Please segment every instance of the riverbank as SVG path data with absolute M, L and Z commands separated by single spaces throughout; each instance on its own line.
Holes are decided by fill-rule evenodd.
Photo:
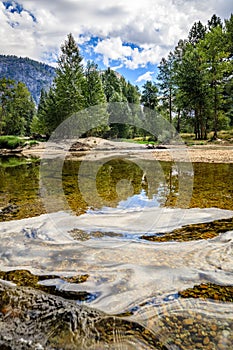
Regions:
M 186 146 L 187 145 L 164 145 L 163 148 L 147 149 L 146 145 L 136 143 L 106 140 L 99 138 L 90 137 L 85 139 L 80 139 L 76 146 L 72 146 L 71 150 L 68 155 L 69 158 L 80 158 L 80 160 L 84 157 L 90 160 L 101 158 L 105 155 L 109 157 L 109 153 L 113 154 L 122 153 L 126 155 L 133 155 L 134 157 L 138 157 L 146 159 L 154 159 L 160 161 L 186 161 L 197 162 L 220 163 L 233 163 L 233 145 L 219 145 L 215 144 Z M 39 142 L 38 144 L 22 149 L 21 154 L 24 156 L 39 157 L 39 158 L 43 157 L 44 151 L 47 150 L 47 143 Z M 58 144 L 57 148 L 54 148 L 53 153 L 59 155 L 62 151 L 61 147 Z
M 164 150 L 160 152 L 154 152 L 154 156 L 156 160 L 163 161 L 173 161 L 171 160 L 180 161 L 187 161 L 187 155 L 191 162 L 219 163 L 233 163 L 233 146 L 206 145 L 199 146 L 192 146 L 186 147 L 186 153 L 184 150 L 180 151 L 179 149 L 175 149 Z
M 147 159 L 154 159 L 159 161 L 192 162 L 221 163 L 233 163 L 233 144 L 210 144 L 186 146 L 185 144 L 177 145 L 168 145 L 158 146 L 154 148 L 150 148 L 146 145 L 132 142 L 107 140 L 101 138 L 91 137 L 80 139 L 67 148 L 67 143 L 61 144 L 56 144 L 51 147 L 47 142 L 38 142 L 32 145 L 11 150 L 0 149 L 0 156 L 18 156 L 42 158 L 47 154 L 54 156 L 61 156 L 65 151 L 65 156 L 67 159 L 94 160 L 121 155 L 126 156 L 130 156 L 134 158 Z M 70 149 L 67 153 L 66 149 Z

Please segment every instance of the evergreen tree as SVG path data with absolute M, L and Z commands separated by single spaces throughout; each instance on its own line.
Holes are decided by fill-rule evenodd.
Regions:
M 47 105 L 46 107 L 47 95 L 48 95 L 46 91 L 42 88 L 41 90 L 39 102 L 36 115 L 34 115 L 31 125 L 31 133 L 40 134 L 47 134 L 46 123 Z
M 85 72 L 86 84 L 85 95 L 86 105 L 87 107 L 96 105 L 106 103 L 106 98 L 105 96 L 101 78 L 100 79 L 100 75 L 98 71 L 98 65 L 93 62 L 88 61 L 87 64 Z
M 140 94 L 138 86 L 134 86 L 129 82 L 127 83 L 126 96 L 127 100 L 129 104 L 134 104 L 139 105 L 140 103 Z
M 214 138 L 217 139 L 217 132 L 220 128 L 219 123 L 219 119 L 223 105 L 224 78 L 227 72 L 230 67 L 230 63 L 224 58 L 227 58 L 228 54 L 226 50 L 227 46 L 226 40 L 226 36 L 223 31 L 222 26 L 218 24 L 218 25 L 212 27 L 211 31 L 207 33 L 205 39 L 201 41 L 198 45 L 199 51 L 203 61 L 205 62 L 205 66 L 206 74 L 208 81 L 210 89 L 210 102 L 212 107 L 210 110 L 210 115 L 212 115 L 212 119 L 214 134 Z
M 127 131 L 129 129 L 128 125 L 122 123 L 123 119 L 124 114 L 126 120 L 129 112 L 130 111 L 126 107 L 125 103 L 127 103 L 127 99 L 124 94 L 123 89 L 126 94 L 126 87 L 127 83 L 126 83 L 124 78 L 120 77 L 112 70 L 109 67 L 102 75 L 102 79 L 104 90 L 107 102 L 109 103 L 108 107 L 110 130 L 104 136 L 114 138 L 122 137 L 126 137 Z M 115 121 L 119 120 L 122 122 L 118 123 Z M 115 103 L 118 103 L 116 108 Z
M 8 119 L 7 126 L 7 134 L 24 135 L 30 135 L 30 125 L 32 120 L 35 113 L 35 105 L 29 92 L 25 84 L 21 82 L 15 83 L 14 92 L 14 96 L 10 107 L 11 113 L 11 118 Z
M 1 79 L 0 80 L 0 134 L 1 136 L 6 121 L 5 121 L 8 111 L 9 100 L 10 101 L 11 101 L 13 92 L 14 81 L 10 79 L 3 78 Z
M 188 37 L 189 41 L 192 45 L 196 45 L 200 40 L 204 39 L 206 31 L 206 27 L 199 21 L 197 23 L 196 21 L 190 30 Z
M 168 109 L 170 123 L 172 123 L 172 114 L 174 95 L 175 91 L 174 80 L 174 56 L 170 51 L 170 53 L 167 60 L 163 57 L 162 59 L 159 66 L 158 65 L 159 72 L 158 76 L 160 92 L 162 94 L 162 98 L 163 106 L 167 109 Z
M 187 44 L 182 60 L 175 64 L 175 69 L 176 73 L 175 78 L 175 84 L 177 85 L 178 91 L 176 95 L 176 101 L 177 105 L 184 110 L 188 111 L 188 115 L 192 117 L 194 127 L 195 135 L 197 139 L 202 139 L 207 137 L 207 120 L 208 116 L 207 109 L 208 95 L 209 91 L 207 79 L 207 73 L 204 66 L 203 66 L 200 54 L 197 49 L 191 44 Z
M 232 13 L 229 19 L 230 20 L 225 20 L 225 28 L 227 40 L 227 49 L 229 53 L 229 57 L 227 58 L 231 59 L 233 56 L 233 15 Z M 232 65 L 233 67 L 233 62 Z
M 210 18 L 212 19 L 208 20 L 208 28 L 210 32 L 212 29 L 217 27 L 218 26 L 222 27 L 222 23 L 221 18 L 216 16 L 216 14 L 215 14 Z
M 58 125 L 73 114 L 77 112 L 86 107 L 85 102 L 84 91 L 85 81 L 82 63 L 82 58 L 80 54 L 79 49 L 71 33 L 70 35 L 69 33 L 68 38 L 65 42 L 61 47 L 62 54 L 60 56 L 58 60 L 58 67 L 56 70 L 56 76 L 54 82 L 53 92 L 53 96 L 52 96 L 51 92 L 49 98 L 52 98 L 55 102 L 55 110 L 53 116 L 51 125 L 48 125 L 50 132 L 55 129 Z M 50 107 L 50 114 L 52 111 Z
M 158 104 L 158 89 L 155 83 L 151 82 L 152 81 L 148 81 L 143 85 L 143 89 L 141 97 L 141 101 L 144 106 L 150 109 L 155 110 L 155 109 Z
M 86 104 L 87 107 L 94 106 L 99 106 L 95 109 L 92 109 L 92 113 L 95 113 L 94 117 L 97 122 L 98 120 L 99 126 L 87 132 L 86 136 L 102 136 L 108 129 L 108 116 L 106 104 L 106 98 L 105 96 L 101 78 L 99 73 L 97 64 L 93 62 L 88 61 L 85 72 L 85 88 L 84 92 Z
M 109 68 L 102 74 L 102 79 L 104 90 L 105 95 L 107 100 L 107 102 L 111 102 L 112 96 L 116 93 L 118 94 L 118 98 L 116 98 L 121 100 L 119 101 L 123 101 L 124 99 L 122 95 L 122 88 L 121 83 L 119 78 L 117 77 L 115 72 Z
M 0 132 L 5 134 L 20 135 L 29 135 L 30 128 L 30 124 L 35 110 L 35 106 L 33 102 L 30 94 L 27 88 L 24 83 L 20 82 L 17 83 L 9 79 L 4 78 L 0 80 Z

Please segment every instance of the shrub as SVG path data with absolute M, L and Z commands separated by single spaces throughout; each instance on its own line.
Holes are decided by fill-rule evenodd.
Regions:
M 14 136 L 0 136 L 0 148 L 13 149 L 17 148 L 18 147 L 23 146 L 25 142 L 24 140 L 18 137 Z

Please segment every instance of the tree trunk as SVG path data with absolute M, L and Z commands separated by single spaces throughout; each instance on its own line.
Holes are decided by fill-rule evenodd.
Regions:
M 217 134 L 218 126 L 218 119 L 217 102 L 217 84 L 215 80 L 214 83 L 214 132 L 213 139 L 216 140 L 218 136 Z
M 177 121 L 177 133 L 180 133 L 180 109 L 178 110 Z

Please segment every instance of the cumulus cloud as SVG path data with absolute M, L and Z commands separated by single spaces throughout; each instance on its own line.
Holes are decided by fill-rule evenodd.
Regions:
M 18 6 L 16 1 L 10 1 L 0 2 L 0 31 L 1 53 L 8 54 L 14 54 L 51 62 L 51 58 L 56 57 L 60 46 L 68 33 L 72 32 L 79 44 L 86 44 L 92 36 L 99 37 L 99 42 L 90 49 L 104 59 L 105 66 L 116 60 L 127 68 L 132 69 L 145 66 L 149 63 L 158 64 L 162 57 L 172 50 L 180 38 L 186 38 L 191 25 L 199 19 L 205 24 L 214 12 L 223 18 L 229 18 L 232 7 L 232 0 L 211 0 L 207 1 L 199 0 L 126 0 L 115 0 L 84 0 L 58 0 L 54 1 L 42 0 L 18 0 L 20 11 L 13 10 Z
M 144 81 L 151 81 L 153 79 L 152 76 L 155 72 L 154 71 L 150 72 L 152 71 L 147 71 L 146 73 L 139 76 L 136 80 L 137 83 Z
M 98 42 L 98 43 L 94 49 L 95 53 L 103 55 L 104 63 L 107 67 L 109 63 L 109 60 L 126 60 L 126 57 L 130 57 L 132 54 L 132 48 L 128 45 L 124 45 L 120 37 L 115 37 L 117 38 L 108 38 L 104 40 Z

